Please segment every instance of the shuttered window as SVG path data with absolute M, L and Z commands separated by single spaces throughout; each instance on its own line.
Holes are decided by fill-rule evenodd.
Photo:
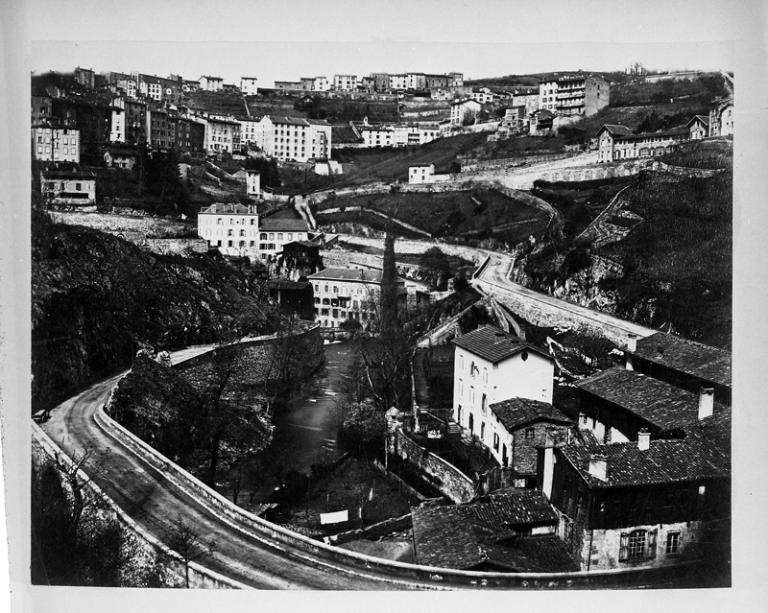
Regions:
M 619 562 L 629 562 L 656 558 L 656 544 L 657 530 L 649 531 L 641 529 L 626 533 L 621 534 L 620 541 Z

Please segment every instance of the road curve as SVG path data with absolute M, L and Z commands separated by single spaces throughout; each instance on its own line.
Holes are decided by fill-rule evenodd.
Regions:
M 103 431 L 94 420 L 95 413 L 106 403 L 113 388 L 124 373 L 96 384 L 52 410 L 51 419 L 42 426 L 46 434 L 71 458 L 81 457 L 88 449 L 92 454 L 82 468 L 104 492 L 139 525 L 162 542 L 167 542 L 171 532 L 173 520 L 180 516 L 205 539 L 215 543 L 214 553 L 198 560 L 200 565 L 243 584 L 264 589 L 405 589 L 408 585 L 366 577 L 361 568 L 338 568 L 310 564 L 300 551 L 292 552 L 283 545 L 270 546 L 262 536 L 223 519 L 202 502 L 169 485 L 164 477 Z M 204 352 L 207 347 L 198 347 L 173 354 L 174 363 Z

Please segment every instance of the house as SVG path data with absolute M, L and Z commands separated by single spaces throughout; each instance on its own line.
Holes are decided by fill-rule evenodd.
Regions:
M 621 442 L 636 441 L 642 432 L 649 432 L 652 439 L 682 437 L 686 428 L 722 409 L 721 405 L 715 406 L 713 388 L 703 386 L 696 394 L 661 380 L 625 368 L 610 368 L 575 383 L 579 393 L 579 428 L 591 430 L 597 440 L 605 444 Z
M 708 136 L 709 134 L 709 118 L 701 115 L 695 115 L 685 126 L 689 131 L 689 140 L 699 140 Z
M 426 75 L 423 73 L 414 72 L 410 72 L 405 74 L 406 80 L 406 89 L 411 90 L 424 90 L 426 87 Z
M 129 97 L 124 99 L 125 115 L 125 122 L 126 142 L 131 143 L 138 144 L 147 142 L 147 105 L 145 102 L 133 99 Z
M 75 205 L 80 206 L 96 204 L 96 175 L 90 172 L 49 170 L 41 172 L 41 192 L 44 202 L 49 205 Z
M 592 116 L 610 103 L 610 84 L 600 76 L 588 76 L 580 74 L 571 74 L 552 78 L 539 84 L 539 101 L 538 108 L 548 110 L 559 115 L 567 115 Z
M 512 467 L 516 487 L 534 487 L 537 479 L 537 462 L 538 448 L 550 438 L 564 439 L 574 422 L 549 403 L 525 398 L 514 397 L 502 401 L 490 404 L 489 426 L 491 443 L 490 448 L 492 454 L 502 467 Z M 482 431 L 479 438 L 484 439 Z
M 232 153 L 240 148 L 241 135 L 240 134 L 240 123 L 234 119 L 226 119 L 222 117 L 207 117 L 205 120 L 205 149 L 210 154 L 225 153 Z
M 635 340 L 626 352 L 626 367 L 677 386 L 696 394 L 703 388 L 713 388 L 715 400 L 728 406 L 731 402 L 731 356 L 730 352 L 670 334 L 659 332 L 642 339 Z
M 283 244 L 283 253 L 284 263 L 286 267 L 297 271 L 302 275 L 309 275 L 314 273 L 322 267 L 322 259 L 320 255 L 320 246 L 317 242 L 309 241 L 295 241 Z
M 103 155 L 106 166 L 112 168 L 117 168 L 129 170 L 133 170 L 137 162 L 138 156 L 138 152 L 134 148 L 126 146 L 116 146 L 112 145 L 105 148 L 104 155 Z
M 560 534 L 583 571 L 671 565 L 690 560 L 707 559 L 711 566 L 730 555 L 730 436 L 731 422 L 729 409 L 723 413 L 706 418 L 687 431 L 684 439 L 651 440 L 648 434 L 641 435 L 636 442 L 601 445 L 569 445 L 541 450 L 539 460 L 542 466 L 541 488 L 561 517 Z
M 214 92 L 223 90 L 223 80 L 221 77 L 205 75 L 198 78 L 199 85 L 201 90 Z
M 258 255 L 262 260 L 273 260 L 283 254 L 284 245 L 296 241 L 306 241 L 309 237 L 309 228 L 306 221 L 295 217 L 293 212 L 289 210 L 284 210 L 267 217 L 262 218 L 259 223 L 259 232 Z
M 249 77 L 243 76 L 240 80 L 240 89 L 243 95 L 247 96 L 252 95 L 258 95 L 258 79 L 255 77 Z
M 83 87 L 87 89 L 93 90 L 95 86 L 95 72 L 91 69 L 85 69 L 78 66 L 74 71 L 74 78 L 77 83 Z
M 356 75 L 337 74 L 333 76 L 333 89 L 338 92 L 341 91 L 355 91 L 358 83 L 358 79 Z
M 466 98 L 456 100 L 451 103 L 451 110 L 450 119 L 452 127 L 459 127 L 468 123 L 472 123 L 481 109 L 481 104 L 475 100 Z
M 61 125 L 45 122 L 33 125 L 31 129 L 31 142 L 32 160 L 58 162 L 67 162 L 80 163 L 80 130 Z
M 505 455 L 503 447 L 493 451 L 495 437 L 503 437 L 505 431 L 497 415 L 489 411 L 489 405 L 513 398 L 529 399 L 551 404 L 553 391 L 554 359 L 541 349 L 499 329 L 492 326 L 484 326 L 452 340 L 455 347 L 454 364 L 454 381 L 453 420 L 462 428 L 479 437 L 481 442 L 503 461 Z
M 117 142 L 122 143 L 126 142 L 126 127 L 125 104 L 124 98 L 119 97 L 112 99 L 110 125 L 110 131 L 109 138 L 110 142 Z
M 529 135 L 544 135 L 551 134 L 553 130 L 553 125 L 555 117 L 554 113 L 546 109 L 540 109 L 529 115 Z
M 275 80 L 274 83 L 274 89 L 281 91 L 302 91 L 304 88 L 304 84 L 300 81 L 279 81 Z
M 486 88 L 477 89 L 469 94 L 469 98 L 478 102 L 482 105 L 492 103 L 495 99 L 495 95 L 490 89 Z
M 257 198 L 261 195 L 260 178 L 260 173 L 253 170 L 245 170 L 246 178 L 246 195 L 253 198 Z
M 499 572 L 562 572 L 578 570 L 578 565 L 568 552 L 564 544 L 555 534 L 559 517 L 541 492 L 529 490 L 503 490 L 469 503 L 456 505 L 426 505 L 411 509 L 415 563 L 427 566 L 465 570 Z
M 292 281 L 281 279 L 271 279 L 267 281 L 267 289 L 271 301 L 278 305 L 280 311 L 288 315 L 295 315 L 299 318 L 305 320 L 313 320 L 313 291 L 312 284 L 306 281 Z
M 406 74 L 400 73 L 402 74 L 389 74 L 389 90 L 394 91 L 405 91 L 408 87 L 408 78 Z
M 626 126 L 606 124 L 597 132 L 598 146 L 598 162 L 609 162 L 640 158 L 657 157 L 672 152 L 679 143 L 689 139 L 689 130 L 685 128 L 634 134 Z
M 382 270 L 343 268 L 327 268 L 307 277 L 314 287 L 315 321 L 327 328 L 336 328 L 348 320 L 358 321 L 364 328 L 378 320 L 378 312 Z M 405 301 L 405 287 L 403 279 L 397 279 L 398 292 Z
M 259 231 L 259 217 L 255 206 L 248 206 L 236 204 L 215 203 L 209 206 L 201 208 L 198 214 L 198 235 L 208 241 L 209 247 L 216 247 L 223 255 L 244 255 L 248 253 L 252 254 L 258 251 Z
M 433 163 L 428 165 L 419 165 L 409 166 L 409 184 L 416 184 L 431 183 L 431 179 L 435 173 L 435 167 Z
M 323 120 L 316 120 L 285 116 L 265 115 L 261 120 L 263 139 L 262 149 L 269 155 L 276 157 L 278 160 L 306 162 L 312 159 L 326 159 L 330 157 L 332 141 L 331 127 L 329 123 Z
M 733 100 L 730 98 L 722 100 L 717 100 L 710 110 L 709 119 L 709 125 L 710 127 L 709 136 L 725 136 L 734 134 L 734 115 Z

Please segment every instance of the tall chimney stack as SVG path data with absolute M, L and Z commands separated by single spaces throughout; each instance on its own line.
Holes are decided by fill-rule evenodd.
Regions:
M 642 451 L 648 450 L 650 445 L 650 433 L 646 428 L 639 430 L 638 437 L 638 449 Z
M 594 453 L 590 456 L 589 469 L 589 474 L 601 480 L 605 481 L 607 477 L 607 463 L 606 456 L 602 453 Z
M 702 420 L 713 415 L 714 404 L 714 387 L 707 387 L 701 386 L 699 394 L 698 419 Z

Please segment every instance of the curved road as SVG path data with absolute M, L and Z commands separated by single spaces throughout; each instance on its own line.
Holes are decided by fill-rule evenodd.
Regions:
M 82 468 L 108 496 L 142 527 L 164 543 L 168 541 L 174 519 L 181 515 L 187 524 L 194 527 L 205 541 L 212 541 L 216 544 L 213 554 L 197 560 L 199 564 L 248 586 L 271 589 L 405 589 L 406 584 L 377 580 L 358 567 L 344 567 L 341 563 L 319 562 L 300 552 L 285 551 L 286 545 L 275 546 L 248 528 L 223 519 L 212 512 L 205 502 L 192 498 L 169 485 L 162 476 L 101 430 L 94 420 L 94 414 L 108 399 L 112 389 L 124 372 L 93 386 L 55 408 L 42 428 L 69 457 L 78 458 L 89 449 L 93 452 Z M 196 347 L 173 354 L 174 363 L 207 351 L 209 347 Z

